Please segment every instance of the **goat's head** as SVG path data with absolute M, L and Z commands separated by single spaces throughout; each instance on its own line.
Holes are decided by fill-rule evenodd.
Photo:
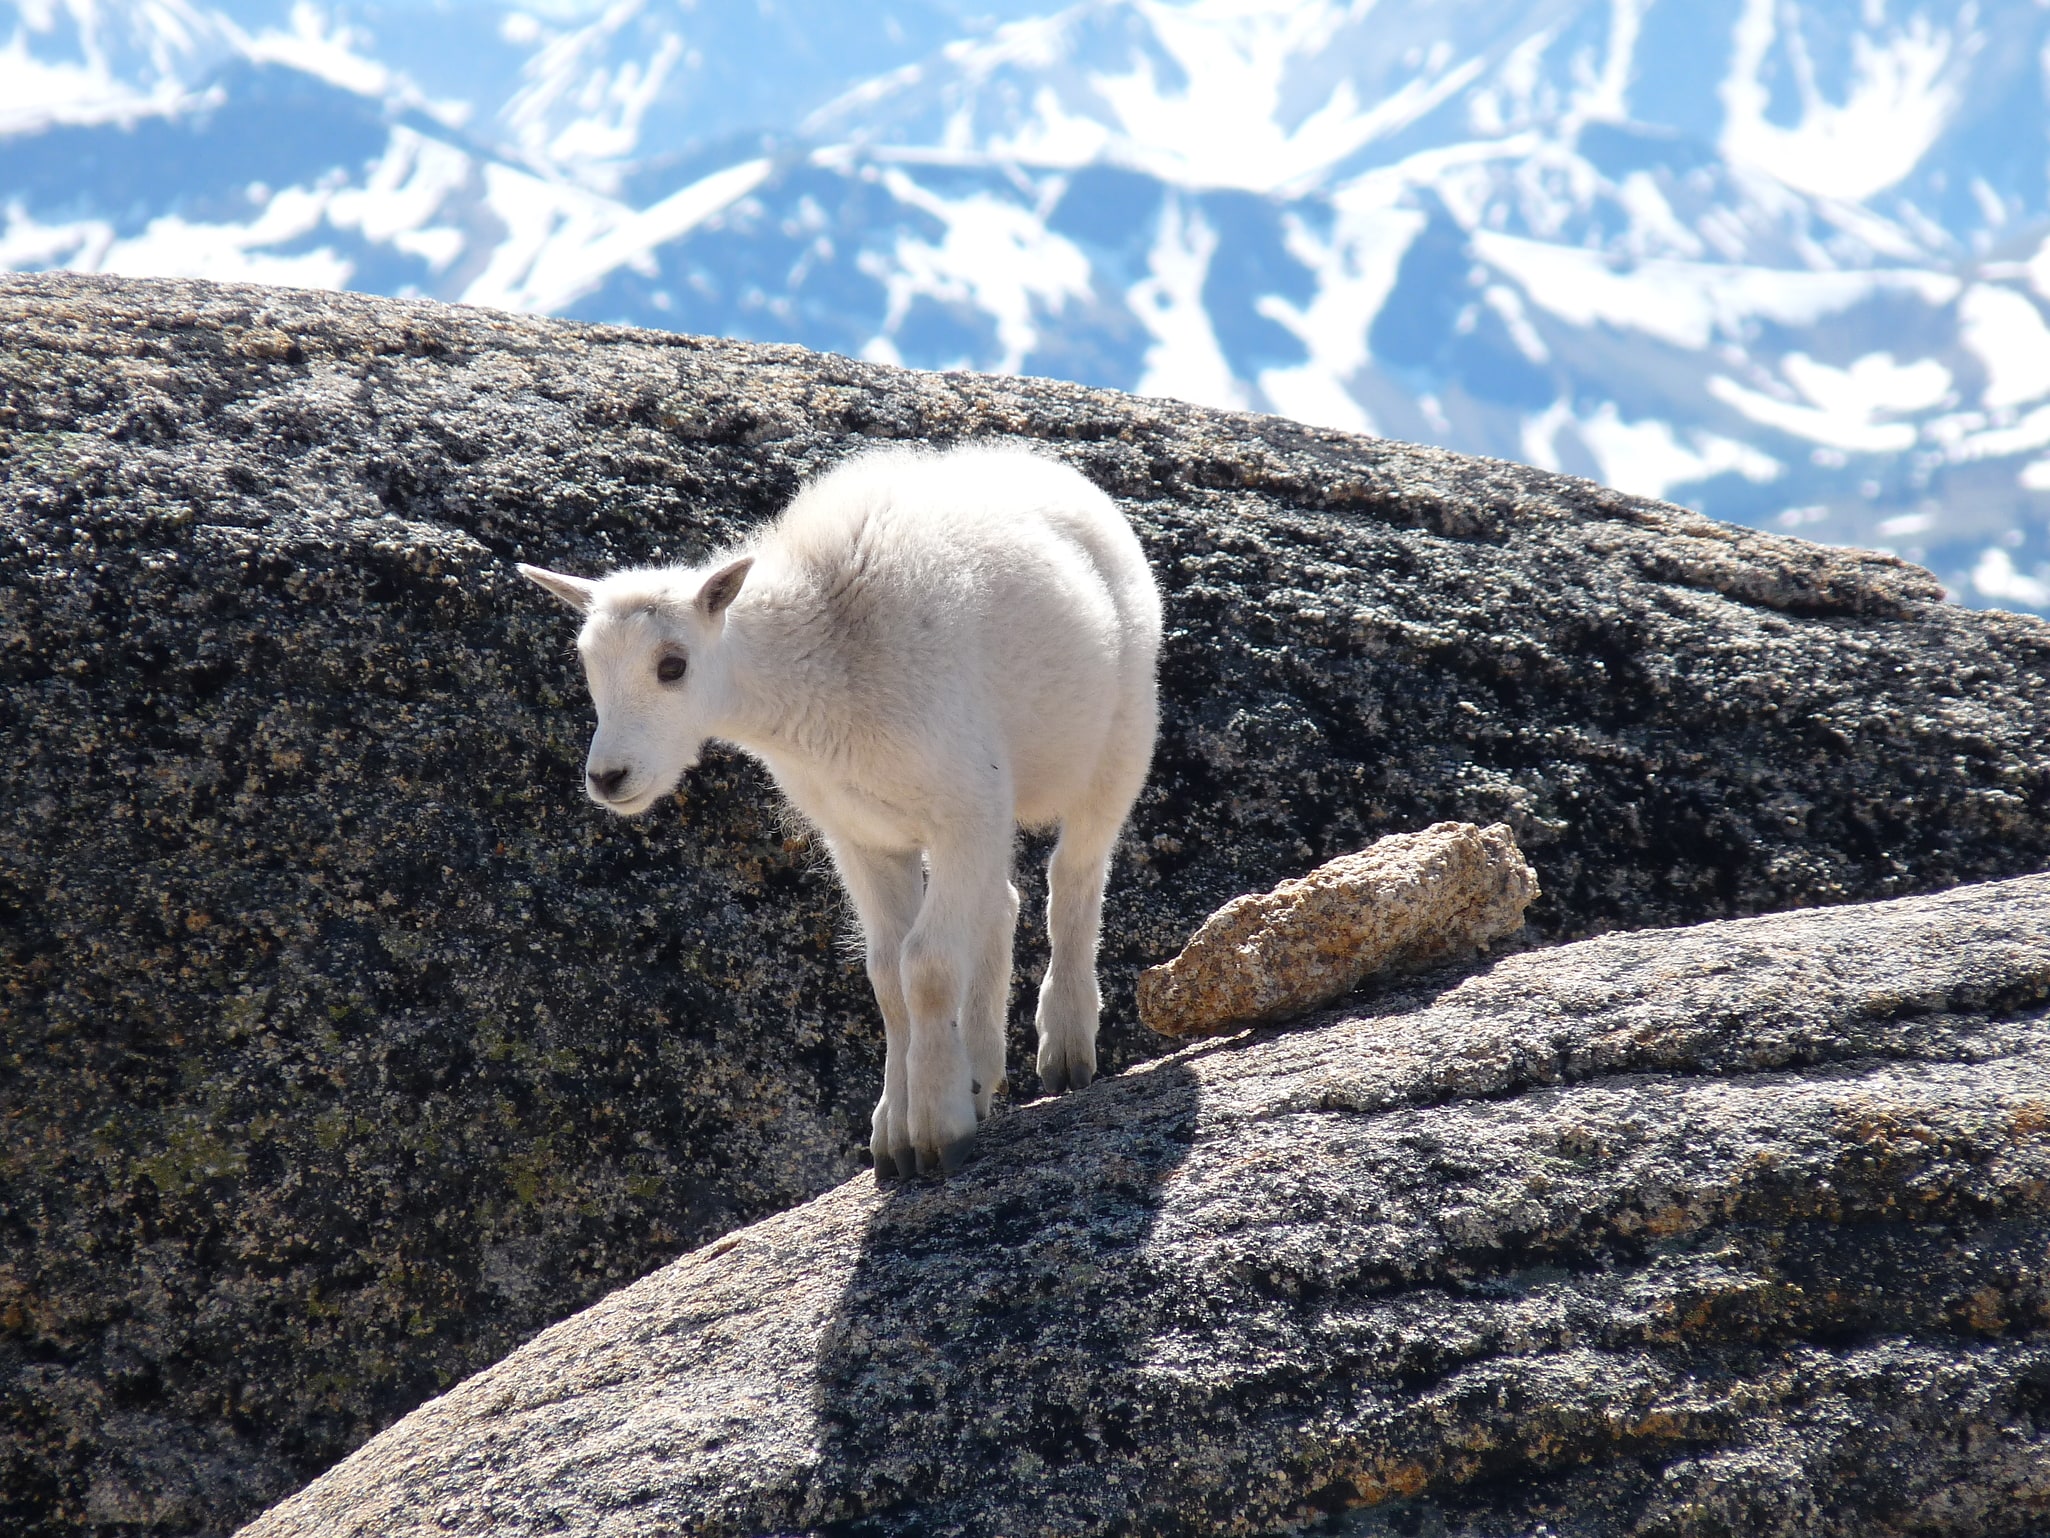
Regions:
M 680 569 L 631 571 L 594 581 L 520 564 L 519 571 L 585 617 L 577 645 L 598 718 L 586 765 L 585 790 L 594 802 L 624 816 L 642 812 L 673 788 L 683 773 L 697 763 L 703 744 L 730 711 L 732 682 L 726 638 L 727 612 L 746 579 L 753 557 L 744 556 L 695 571 Z

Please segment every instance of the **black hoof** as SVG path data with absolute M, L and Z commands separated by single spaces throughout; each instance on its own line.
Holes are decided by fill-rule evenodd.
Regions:
M 900 1172 L 898 1165 L 888 1152 L 878 1152 L 873 1155 L 875 1176 L 880 1181 L 894 1179 Z
M 1085 1065 L 1070 1066 L 1068 1077 L 1067 1090 L 1078 1091 L 1087 1088 L 1095 1076 L 1094 1067 Z
M 939 1159 L 943 1172 L 950 1176 L 956 1173 L 967 1160 L 975 1139 L 971 1136 L 959 1139 L 945 1146 L 940 1150 Z
M 1068 1088 L 1063 1066 L 1057 1063 L 1041 1072 L 1041 1085 L 1043 1096 L 1058 1096 Z

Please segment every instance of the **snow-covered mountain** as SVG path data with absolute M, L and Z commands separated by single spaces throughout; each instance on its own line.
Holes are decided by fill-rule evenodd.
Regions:
M 991 0 L 454 0 L 319 7 L 306 0 L 26 0 L 0 16 L 0 267 L 62 266 L 343 286 L 806 344 L 923 366 L 1019 370 L 1262 410 L 1555 466 L 1755 524 L 1896 550 L 1935 567 L 1961 599 L 2050 610 L 2050 10 L 2035 0 L 1096 0 L 1067 6 Z

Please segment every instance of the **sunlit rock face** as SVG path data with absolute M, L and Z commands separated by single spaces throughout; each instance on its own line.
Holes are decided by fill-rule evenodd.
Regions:
M 612 7 L 168 5 L 24 6 L 0 66 L 0 264 L 341 286 L 811 346 L 913 366 L 1031 372 L 1433 443 L 1573 472 L 1754 525 L 1897 551 L 1930 566 L 1964 602 L 2050 610 L 2049 124 L 2040 69 L 2050 16 L 2030 0 L 1837 1 L 1785 9 L 1758 0 L 1252 4 L 1242 0 L 1035 0 Z
M 653 813 L 625 822 L 590 806 L 580 788 L 591 719 L 567 613 L 513 570 L 519 559 L 577 572 L 704 556 L 780 508 L 803 478 L 874 442 L 1010 436 L 1066 458 L 1131 515 L 1166 598 L 1160 749 L 1115 866 L 1104 922 L 1105 1070 L 1116 1073 L 1165 1050 L 1134 1018 L 1134 976 L 1175 953 L 1212 909 L 1380 838 L 1447 820 L 1509 824 L 1544 888 L 1526 916 L 1533 943 L 1937 889 L 2050 864 L 2050 631 L 2035 617 L 1961 610 L 1900 561 L 1742 529 L 1506 463 L 1052 382 L 919 373 L 794 350 L 308 291 L 51 275 L 0 280 L 0 977 L 0 1530 L 218 1533 L 545 1325 L 694 1247 L 854 1176 L 881 1070 L 881 1030 L 833 878 L 748 760 L 716 753 Z M 1022 846 L 1018 1000 L 1043 960 L 1043 839 Z M 1031 1092 L 1030 1012 L 1012 1016 L 1012 1085 Z
M 2050 1233 L 2050 876 L 1923 897 L 1594 940 L 1514 957 L 1457 986 L 1330 1012 L 1303 1028 L 1190 1051 L 985 1128 L 975 1158 L 945 1185 L 855 1182 L 686 1257 L 554 1328 L 384 1434 L 249 1528 L 244 1538 L 605 1538 L 618 1533 L 919 1535 L 1305 1533 L 1334 1538 L 1735 1533 L 2021 1535 L 2037 1532 L 2050 1485 L 2040 1386 L 2050 1366 L 2042 1255 Z

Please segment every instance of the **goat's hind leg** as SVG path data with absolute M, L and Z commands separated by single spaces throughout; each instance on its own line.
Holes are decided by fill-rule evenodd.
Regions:
M 902 978 L 903 942 L 917 919 L 925 883 L 918 853 L 907 851 L 878 851 L 835 841 L 829 844 L 837 870 L 854 905 L 863 931 L 868 975 L 884 1020 L 886 1048 L 883 1091 L 872 1118 L 871 1153 L 878 1178 L 914 1172 L 908 1113 L 907 1074 L 911 1021 Z
M 903 979 L 910 1024 L 905 1086 L 912 1148 L 919 1170 L 954 1170 L 966 1156 L 980 1118 L 974 1070 L 978 1060 L 994 1074 L 1001 1066 L 1001 1037 L 991 1054 L 993 999 L 1000 997 L 994 979 L 999 927 L 1014 914 L 1007 868 L 1012 834 L 1007 805 L 987 820 L 935 840 L 928 852 L 929 873 L 924 902 L 903 950 Z M 970 1016 L 971 1002 L 981 1006 L 978 1016 Z
M 1038 1071 L 1045 1094 L 1086 1087 L 1094 1079 L 1101 998 L 1097 978 L 1097 957 L 1104 891 L 1116 841 L 1147 776 L 1155 734 L 1157 697 L 1150 644 L 1137 657 L 1127 656 L 1122 665 L 1119 702 L 1089 796 L 1063 816 L 1060 836 L 1049 864 L 1048 923 L 1051 953 L 1037 1008 Z
M 993 1095 L 1003 1089 L 1006 1077 L 1008 1013 L 1016 923 L 1021 901 L 1014 883 L 1004 881 L 1004 904 L 995 923 L 988 928 L 983 954 L 966 1005 L 967 1041 L 978 1121 L 988 1117 Z
M 1101 1002 L 1096 965 L 1102 903 L 1112 852 L 1122 822 L 1080 817 L 1065 822 L 1049 864 L 1048 927 L 1052 953 L 1039 995 L 1036 1021 L 1038 1040 L 1037 1067 L 1043 1092 L 1049 1095 L 1086 1087 L 1095 1077 L 1097 1032 Z

